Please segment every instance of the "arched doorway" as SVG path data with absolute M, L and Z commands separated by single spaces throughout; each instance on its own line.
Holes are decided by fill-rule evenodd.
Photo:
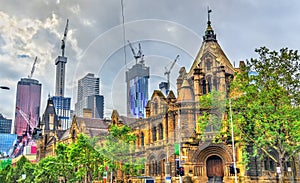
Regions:
M 206 162 L 206 170 L 208 179 L 208 183 L 222 183 L 223 181 L 224 172 L 222 159 L 218 156 L 217 155 L 213 155 L 208 158 Z

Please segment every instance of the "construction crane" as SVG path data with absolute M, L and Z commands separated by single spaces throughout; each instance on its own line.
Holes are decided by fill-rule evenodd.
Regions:
M 37 56 L 36 56 L 32 67 L 30 75 L 28 75 L 28 78 L 31 79 L 35 70 L 35 66 L 37 62 Z
M 173 62 L 172 63 L 172 64 L 168 70 L 166 66 L 165 69 L 166 70 L 164 74 L 165 75 L 167 75 L 167 93 L 170 89 L 170 73 L 179 57 L 179 55 L 177 55 L 177 56 Z
M 68 31 L 68 27 L 69 19 L 67 19 L 66 25 L 64 33 L 64 37 L 63 37 L 61 46 L 62 52 L 62 57 L 64 57 L 65 45 L 65 43 Z
M 129 40 L 128 41 L 128 42 L 134 57 L 136 61 L 136 64 L 140 58 L 142 63 L 144 55 L 142 54 L 141 45 L 139 42 L 139 49 L 137 54 L 135 51 L 135 50 Z

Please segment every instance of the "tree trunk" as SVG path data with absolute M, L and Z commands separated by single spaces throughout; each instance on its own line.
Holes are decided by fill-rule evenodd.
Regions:
M 281 154 L 279 154 L 280 159 L 279 162 L 280 168 L 279 179 L 279 183 L 284 183 L 284 172 L 285 174 L 284 169 L 284 158 L 281 157 Z

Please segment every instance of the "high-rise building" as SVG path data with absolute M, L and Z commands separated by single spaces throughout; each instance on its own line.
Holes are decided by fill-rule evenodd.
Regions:
M 94 74 L 90 73 L 87 74 L 87 75 L 82 78 L 83 79 L 78 80 L 78 92 L 77 101 L 79 101 L 85 98 L 86 97 L 93 95 L 99 95 L 99 83 L 100 79 L 95 77 Z
M 10 134 L 11 132 L 12 123 L 12 119 L 6 119 L 1 113 L 0 116 L 0 133 L 5 133 Z
M 67 97 L 57 96 L 53 96 L 52 98 L 55 110 L 57 115 L 58 115 L 58 119 L 59 119 L 61 124 L 61 128 L 64 130 L 69 128 L 71 123 L 71 107 L 70 109 L 71 103 L 71 98 Z
M 65 65 L 67 62 L 67 57 L 62 56 L 58 56 L 55 61 L 56 69 L 56 86 L 55 95 L 58 96 L 64 96 L 65 82 Z
M 77 102 L 75 105 L 75 114 L 82 117 L 83 115 L 83 110 L 87 108 L 92 110 L 92 117 L 95 118 L 103 118 L 104 104 L 104 97 L 101 95 L 99 95 L 99 83 L 100 79 L 96 77 L 92 73 L 88 73 L 88 74 L 78 81 L 78 91 Z
M 69 128 L 71 123 L 70 108 L 71 102 L 71 98 L 67 97 L 64 97 L 65 83 L 65 75 L 66 69 L 67 57 L 64 56 L 65 48 L 65 44 L 68 28 L 68 19 L 67 22 L 64 34 L 64 38 L 63 38 L 61 47 L 62 51 L 62 55 L 57 57 L 55 61 L 56 69 L 56 79 L 55 88 L 56 86 L 55 92 L 55 96 L 52 97 L 53 102 L 56 113 L 58 116 L 58 118 L 61 122 L 61 127 L 63 130 Z
M 39 119 L 40 112 L 41 90 L 41 85 L 38 80 L 26 78 L 21 78 L 21 82 L 20 80 L 17 85 L 16 104 L 15 118 L 14 129 L 14 133 L 18 135 L 18 136 L 22 136 L 24 132 L 28 130 L 30 126 L 33 128 L 37 126 Z
M 147 104 L 148 100 L 148 89 L 149 71 L 149 67 L 146 67 L 143 60 L 141 60 L 141 61 L 137 63 L 131 68 L 127 71 L 126 72 L 127 94 L 127 115 L 131 117 L 137 117 L 135 118 L 145 117 L 145 108 Z

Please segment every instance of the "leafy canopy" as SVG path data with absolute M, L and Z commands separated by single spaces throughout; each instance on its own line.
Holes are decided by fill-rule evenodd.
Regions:
M 239 135 L 244 143 L 249 144 L 253 144 L 254 154 L 257 154 L 258 150 L 262 149 L 267 155 L 276 160 L 281 164 L 289 159 L 289 157 L 300 150 L 300 111 L 299 104 L 300 100 L 299 96 L 300 86 L 300 68 L 298 52 L 284 48 L 279 51 L 270 51 L 267 47 L 262 47 L 254 51 L 260 56 L 258 58 L 247 60 L 247 67 L 242 68 L 240 73 L 236 75 L 235 79 L 231 86 L 232 95 L 231 96 L 232 100 L 233 118 L 236 130 L 235 133 Z M 275 151 L 278 156 L 270 155 L 270 150 Z

